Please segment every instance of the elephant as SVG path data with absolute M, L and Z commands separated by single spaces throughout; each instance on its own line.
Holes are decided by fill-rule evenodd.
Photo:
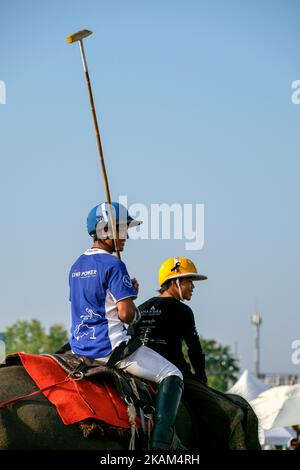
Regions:
M 29 397 L 1 409 L 1 403 L 33 392 L 39 389 L 21 365 L 0 367 L 0 450 L 117 450 L 123 450 L 128 449 L 128 439 L 120 436 L 116 437 L 104 436 L 100 438 L 91 437 L 85 438 L 78 424 L 64 425 L 55 408 L 42 393 Z M 224 409 L 230 416 L 231 428 L 231 435 L 228 449 L 236 450 L 260 449 L 257 428 L 257 419 L 252 409 L 248 406 L 248 417 L 239 405 L 243 399 L 237 396 L 223 397 L 220 392 L 216 392 Z M 187 405 L 183 401 L 179 408 L 176 423 L 176 432 L 184 446 L 192 450 L 201 450 L 201 442 L 194 442 L 192 415 Z M 219 445 L 216 441 L 216 450 Z

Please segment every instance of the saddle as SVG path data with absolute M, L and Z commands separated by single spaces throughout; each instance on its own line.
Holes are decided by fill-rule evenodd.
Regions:
M 99 364 L 97 361 L 82 355 L 68 354 L 42 354 L 51 358 L 55 361 L 71 376 L 77 380 L 88 379 L 96 379 L 100 382 L 102 380 L 107 382 L 114 387 L 123 401 L 128 404 L 133 404 L 135 408 L 143 410 L 144 414 L 152 413 L 154 404 L 153 395 L 153 390 L 147 383 L 140 379 L 112 366 Z
M 108 365 L 101 365 L 96 361 L 87 357 L 74 354 L 53 354 L 48 355 L 59 364 L 66 372 L 74 377 L 78 380 L 86 379 L 87 380 L 94 379 L 100 383 L 103 381 L 112 386 L 117 392 L 120 397 L 126 404 L 131 426 L 131 438 L 129 448 L 134 448 L 135 431 L 137 426 L 142 430 L 140 441 L 144 441 L 144 446 L 148 446 L 153 419 L 154 411 L 154 390 L 144 381 L 121 370 L 114 367 L 114 361 L 108 362 Z M 120 428 L 98 423 L 88 419 L 80 423 L 80 427 L 83 433 L 84 437 L 101 437 L 105 435 L 124 437 L 125 433 Z M 139 419 L 137 424 L 136 415 Z
M 129 449 L 133 449 L 135 445 L 135 439 L 138 429 L 140 429 L 139 438 L 141 446 L 147 448 L 153 421 L 155 392 L 151 385 L 115 367 L 101 364 L 97 361 L 87 357 L 70 353 L 60 354 L 49 354 L 33 355 L 21 353 L 8 355 L 5 366 L 22 365 L 44 395 L 55 405 L 60 416 L 65 424 L 71 424 L 78 423 L 85 437 L 93 437 L 106 435 L 124 437 L 130 435 Z M 116 419 L 106 419 L 106 415 L 110 418 L 108 411 L 109 406 Z M 78 405 L 80 409 L 77 413 L 71 411 Z M 103 409 L 108 413 L 96 412 Z M 70 379 L 69 384 L 65 382 Z M 74 422 L 72 417 L 74 413 Z

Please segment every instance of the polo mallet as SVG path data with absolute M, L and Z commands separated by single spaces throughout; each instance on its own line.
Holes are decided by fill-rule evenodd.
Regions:
M 94 102 L 88 69 L 85 54 L 83 43 L 83 39 L 91 35 L 93 33 L 88 30 L 81 30 L 71 35 L 66 38 L 67 42 L 70 43 L 79 42 L 80 51 L 87 85 L 93 119 L 96 135 L 98 150 L 100 158 L 100 162 L 104 181 L 106 196 L 107 201 L 109 205 L 109 214 L 112 231 L 114 246 L 117 257 L 120 259 L 120 254 L 118 246 L 118 234 L 116 230 L 116 226 L 114 222 L 114 216 L 111 204 L 111 199 L 108 181 L 104 159 L 100 135 Z

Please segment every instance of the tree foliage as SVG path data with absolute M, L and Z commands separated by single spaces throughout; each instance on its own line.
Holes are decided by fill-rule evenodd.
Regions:
M 40 321 L 36 319 L 32 319 L 31 321 L 18 321 L 12 325 L 6 328 L 4 332 L 6 345 L 6 354 L 17 352 L 24 352 L 32 354 L 53 353 L 68 341 L 68 335 L 66 330 L 62 324 L 55 324 L 51 326 L 48 334 L 45 330 Z
M 229 346 L 224 346 L 220 344 L 215 340 L 211 339 L 207 340 L 202 338 L 200 340 L 205 357 L 206 369 L 206 374 L 208 378 L 208 385 L 221 391 L 227 391 L 231 384 L 237 380 L 237 374 L 239 371 L 238 361 L 231 351 Z M 186 359 L 189 363 L 189 359 L 187 355 L 187 347 L 184 343 L 183 350 Z

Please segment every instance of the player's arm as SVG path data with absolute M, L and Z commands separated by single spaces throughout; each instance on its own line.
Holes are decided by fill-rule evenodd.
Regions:
M 136 311 L 136 307 L 132 299 L 133 298 L 126 298 L 117 302 L 118 316 L 121 321 L 128 324 L 132 323 L 134 320 L 135 315 Z
M 185 320 L 183 327 L 183 337 L 187 345 L 188 349 L 188 355 L 193 368 L 197 377 L 204 382 L 207 382 L 207 379 L 205 371 L 205 356 L 203 353 L 198 333 L 196 327 L 193 313 L 190 309 L 187 312 Z
M 117 307 L 119 319 L 123 322 L 129 324 L 138 320 L 140 316 L 139 312 L 135 305 L 133 300 L 137 297 L 138 284 L 136 280 L 132 283 L 127 271 L 125 264 L 121 261 L 117 260 L 114 265 L 110 268 L 109 275 L 108 287 L 111 294 L 112 295 Z

